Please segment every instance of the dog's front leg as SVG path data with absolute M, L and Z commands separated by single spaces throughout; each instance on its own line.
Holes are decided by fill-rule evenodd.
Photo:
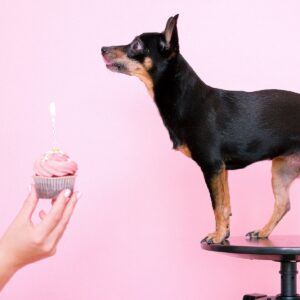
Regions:
M 202 242 L 213 243 L 221 243 L 225 241 L 229 237 L 230 233 L 230 222 L 231 210 L 229 193 L 228 184 L 228 171 L 222 166 L 218 171 L 212 172 L 204 172 L 204 175 L 210 194 L 215 217 L 216 227 L 216 231 L 208 235 Z

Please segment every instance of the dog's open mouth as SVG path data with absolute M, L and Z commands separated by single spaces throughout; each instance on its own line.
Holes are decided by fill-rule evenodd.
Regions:
M 124 63 L 123 63 L 119 61 L 121 60 L 112 58 L 110 54 L 108 53 L 102 53 L 102 56 L 106 66 L 106 68 L 110 70 L 111 71 L 116 72 L 123 73 L 127 74 L 126 69 L 126 67 Z
M 106 66 L 107 68 L 112 71 L 121 72 L 125 69 L 125 66 L 121 63 L 116 63 L 110 62 L 108 63 L 107 61 Z

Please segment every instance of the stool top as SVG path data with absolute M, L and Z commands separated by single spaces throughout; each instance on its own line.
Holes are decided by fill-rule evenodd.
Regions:
M 204 249 L 209 251 L 222 252 L 235 257 L 250 259 L 256 259 L 269 260 L 282 261 L 287 260 L 300 261 L 300 236 L 271 236 L 267 239 L 251 239 L 244 237 L 232 237 L 227 241 L 223 244 L 210 244 L 202 243 L 201 246 Z

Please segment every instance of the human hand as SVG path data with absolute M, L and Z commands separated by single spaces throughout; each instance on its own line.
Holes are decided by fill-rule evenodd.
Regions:
M 22 208 L 0 241 L 0 289 L 17 270 L 26 265 L 44 258 L 54 255 L 56 251 L 56 246 L 63 234 L 70 219 L 80 194 L 76 191 L 70 198 L 71 190 L 66 190 L 62 191 L 54 202 L 52 207 L 47 215 L 44 211 L 40 211 L 39 216 L 42 221 L 38 224 L 34 224 L 31 220 L 32 215 L 37 205 L 38 201 L 35 186 L 32 184 L 30 193 L 24 203 Z

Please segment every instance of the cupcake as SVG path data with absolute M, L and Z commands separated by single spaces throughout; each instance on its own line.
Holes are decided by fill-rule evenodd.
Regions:
M 33 169 L 35 174 L 33 177 L 37 193 L 40 198 L 56 198 L 61 191 L 65 189 L 69 189 L 73 192 L 76 177 L 76 173 L 78 169 L 78 165 L 75 161 L 71 160 L 69 156 L 58 148 L 53 148 L 35 161 Z

